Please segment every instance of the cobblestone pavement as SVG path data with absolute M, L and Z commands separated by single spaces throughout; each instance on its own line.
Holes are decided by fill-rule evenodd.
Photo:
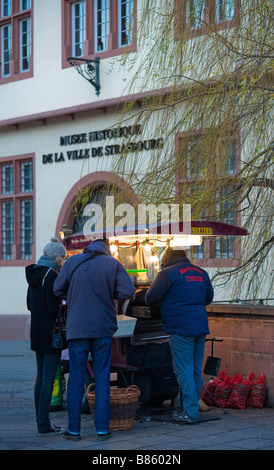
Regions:
M 245 459 L 251 455 L 254 460 L 254 450 L 274 450 L 274 408 L 235 410 L 228 410 L 227 415 L 214 406 L 209 412 L 201 413 L 201 422 L 193 426 L 176 424 L 169 419 L 170 410 L 157 414 L 149 412 L 137 415 L 134 428 L 127 431 L 114 432 L 110 440 L 103 442 L 97 441 L 92 419 L 90 415 L 82 415 L 81 441 L 72 442 L 65 440 L 62 435 L 38 436 L 36 428 L 33 395 L 36 372 L 35 354 L 29 349 L 29 315 L 0 315 L 0 451 L 63 450 L 62 456 L 66 456 L 66 463 L 78 464 L 80 452 L 72 452 L 82 450 L 81 463 L 85 457 L 88 464 L 112 464 L 129 468 L 134 464 L 163 463 L 183 464 L 184 451 L 218 450 L 225 451 L 235 450 L 248 451 L 245 455 Z M 67 429 L 67 412 L 64 399 L 64 405 L 62 411 L 50 413 L 52 422 Z M 18 460 L 18 453 L 9 453 L 9 458 L 14 455 Z M 45 457 L 49 453 L 43 453 L 43 461 Z M 157 460 L 162 454 L 162 460 Z M 150 460 L 154 454 L 154 461 Z
M 97 441 L 92 419 L 90 415 L 82 415 L 82 440 L 74 442 L 65 440 L 62 435 L 38 436 L 36 428 L 33 400 L 33 391 L 36 371 L 35 356 L 29 349 L 28 341 L 0 341 L 0 450 L 87 450 L 92 451 L 92 456 L 106 452 L 122 454 L 126 451 L 134 451 L 141 454 L 148 452 L 177 453 L 188 450 L 274 450 L 274 409 L 270 408 L 259 409 L 229 410 L 227 414 L 223 414 L 222 410 L 215 407 L 208 412 L 202 413 L 202 421 L 194 426 L 169 423 L 167 411 L 159 415 L 148 412 L 144 415 L 138 415 L 133 430 L 114 432 L 110 440 L 103 442 Z M 52 422 L 67 429 L 67 412 L 65 406 L 62 411 L 51 413 Z

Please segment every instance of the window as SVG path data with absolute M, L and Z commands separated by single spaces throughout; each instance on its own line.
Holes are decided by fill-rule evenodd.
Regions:
M 6 77 L 10 76 L 11 72 L 11 62 L 12 52 L 11 46 L 12 42 L 11 31 L 11 24 L 8 24 L 1 27 L 1 47 L 2 69 L 2 77 Z
M 1 5 L 1 17 L 3 18 L 11 15 L 12 11 L 12 0 L 2 0 Z
M 219 222 L 235 225 L 236 223 L 236 219 L 235 202 L 233 199 L 233 197 L 229 198 L 229 193 L 225 192 L 222 196 L 221 192 L 218 192 L 216 196 L 217 201 L 216 204 L 216 215 Z M 235 252 L 234 243 L 235 237 L 233 236 L 228 236 L 224 237 L 218 237 L 214 238 L 211 242 L 211 256 L 219 259 L 224 258 L 235 258 Z
M 240 0 L 176 0 L 176 36 L 190 37 L 205 34 L 213 30 L 217 30 L 227 29 L 236 25 L 239 19 L 239 6 Z
M 33 166 L 32 161 L 27 161 L 29 162 L 24 162 L 20 164 L 21 168 L 21 192 L 32 192 L 33 190 Z
M 78 57 L 82 57 L 84 54 L 84 46 L 86 30 L 85 25 L 86 20 L 85 19 L 85 1 L 83 1 L 72 4 L 72 52 L 73 56 Z
M 32 9 L 31 0 L 0 0 L 1 9 L 0 22 L 0 84 L 20 79 L 28 78 L 33 75 L 32 56 Z
M 109 31 L 109 0 L 95 0 L 94 4 L 95 8 L 94 14 L 95 22 L 94 28 L 95 34 L 95 52 L 106 51 L 108 48 L 108 40 L 107 42 Z
M 179 135 L 178 144 L 178 153 L 180 161 L 180 170 L 176 176 L 177 186 L 177 192 L 184 195 L 184 198 L 187 202 L 192 204 L 192 210 L 199 213 L 199 220 L 212 220 L 233 225 L 237 225 L 236 204 L 231 190 L 231 198 L 229 192 L 220 189 L 212 203 L 210 213 L 202 208 L 199 195 L 203 193 L 204 189 L 204 177 L 208 178 L 207 169 L 209 167 L 204 157 L 200 158 L 201 151 L 204 145 L 204 133 L 190 136 L 186 134 Z M 202 260 L 204 264 L 209 265 L 209 259 L 215 260 L 235 260 L 238 249 L 234 236 L 205 238 L 201 246 L 191 248 L 191 257 Z M 215 177 L 221 177 L 225 175 L 232 175 L 237 173 L 239 157 L 237 154 L 237 135 L 233 133 L 221 141 L 218 150 L 213 160 L 218 162 L 216 165 Z M 212 159 L 212 155 L 209 155 L 208 159 Z
M 20 60 L 20 72 L 28 71 L 30 68 L 30 62 L 29 64 L 31 49 L 31 25 L 30 18 L 27 18 L 27 19 L 20 21 L 20 50 L 19 54 Z
M 23 11 L 31 8 L 31 0 L 20 0 L 20 11 Z
M 133 16 L 133 0 L 120 0 L 119 3 L 119 17 L 118 15 L 119 21 L 119 44 L 121 48 L 126 45 L 130 45 L 132 42 L 132 38 Z
M 235 12 L 234 4 L 234 0 L 216 0 L 216 23 L 219 23 L 233 20 L 233 19 Z
M 63 67 L 70 67 L 66 59 L 71 56 L 94 59 L 98 55 L 102 58 L 112 57 L 127 52 L 136 50 L 136 10 L 134 7 L 134 0 L 85 0 L 78 2 L 71 0 L 62 0 L 62 4 L 63 36 L 62 41 L 63 45 L 62 58 L 62 63 Z
M 225 190 L 223 194 L 219 191 L 216 196 L 216 216 L 218 221 L 233 225 L 237 224 L 235 207 L 236 205 L 233 196 L 229 197 L 229 193 Z M 224 169 L 219 172 L 222 174 L 232 175 L 237 173 L 237 143 L 234 135 L 223 140 L 221 147 L 226 156 Z M 231 236 L 225 237 L 217 237 L 211 241 L 211 255 L 216 258 L 235 258 L 235 249 L 234 245 L 235 237 Z
M 33 235 L 32 237 L 33 231 L 33 200 L 21 200 L 21 238 L 22 254 L 21 252 L 22 259 L 32 259 L 32 241 Z
M 3 259 L 9 260 L 12 259 L 12 250 L 14 238 L 13 239 L 14 231 L 13 229 L 14 225 L 14 206 L 12 201 L 6 201 L 8 202 L 3 202 L 2 207 L 2 227 L 3 249 Z
M 2 188 L 3 194 L 9 194 L 13 193 L 13 164 L 6 164 L 8 165 L 3 165 L 2 170 Z
M 203 24 L 204 18 L 205 0 L 188 0 L 186 3 L 186 23 L 189 25 L 190 29 L 194 29 L 201 28 Z
M 1 233 L 0 240 L 0 259 L 1 265 L 25 265 L 27 260 L 33 259 L 33 249 L 34 237 L 33 233 L 34 217 L 33 209 L 34 205 L 33 178 L 33 160 L 32 156 L 26 156 L 24 157 L 14 157 L 9 160 L 5 158 L 0 160 L 0 229 Z
M 234 137 L 227 137 L 223 142 L 223 149 L 227 156 L 225 163 L 225 173 L 231 175 L 236 174 L 237 172 L 237 145 L 236 138 Z

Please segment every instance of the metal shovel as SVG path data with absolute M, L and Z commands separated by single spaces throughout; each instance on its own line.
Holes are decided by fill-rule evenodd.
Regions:
M 215 357 L 213 355 L 213 344 L 216 340 L 216 342 L 221 342 L 224 340 L 220 339 L 216 339 L 214 336 L 213 338 L 206 339 L 206 342 L 211 340 L 211 356 L 208 356 L 206 362 L 204 369 L 204 373 L 207 375 L 216 376 L 218 375 L 221 361 L 221 358 Z

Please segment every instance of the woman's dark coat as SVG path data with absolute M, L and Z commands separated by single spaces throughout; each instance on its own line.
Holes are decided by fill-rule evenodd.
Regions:
M 27 307 L 31 314 L 31 331 L 30 335 L 31 343 L 31 349 L 37 352 L 41 353 L 56 352 L 56 349 L 53 349 L 51 345 L 52 341 L 52 334 L 54 323 L 58 313 L 58 299 L 53 292 L 53 283 L 58 275 L 56 271 L 46 266 L 34 264 L 26 267 L 26 278 L 29 285 L 27 295 Z

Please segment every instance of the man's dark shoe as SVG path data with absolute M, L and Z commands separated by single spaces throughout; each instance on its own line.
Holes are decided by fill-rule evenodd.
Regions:
M 73 440 L 77 441 L 75 440 L 79 440 L 81 439 L 80 434 L 73 434 L 68 431 L 64 432 L 63 437 L 66 439 Z
M 185 411 L 181 412 L 174 412 L 172 415 L 172 419 L 175 421 L 188 424 L 196 424 L 197 422 L 197 420 L 194 420 L 189 417 Z
M 112 435 L 110 431 L 107 433 L 98 433 L 97 436 L 97 440 L 102 441 L 108 440 Z

